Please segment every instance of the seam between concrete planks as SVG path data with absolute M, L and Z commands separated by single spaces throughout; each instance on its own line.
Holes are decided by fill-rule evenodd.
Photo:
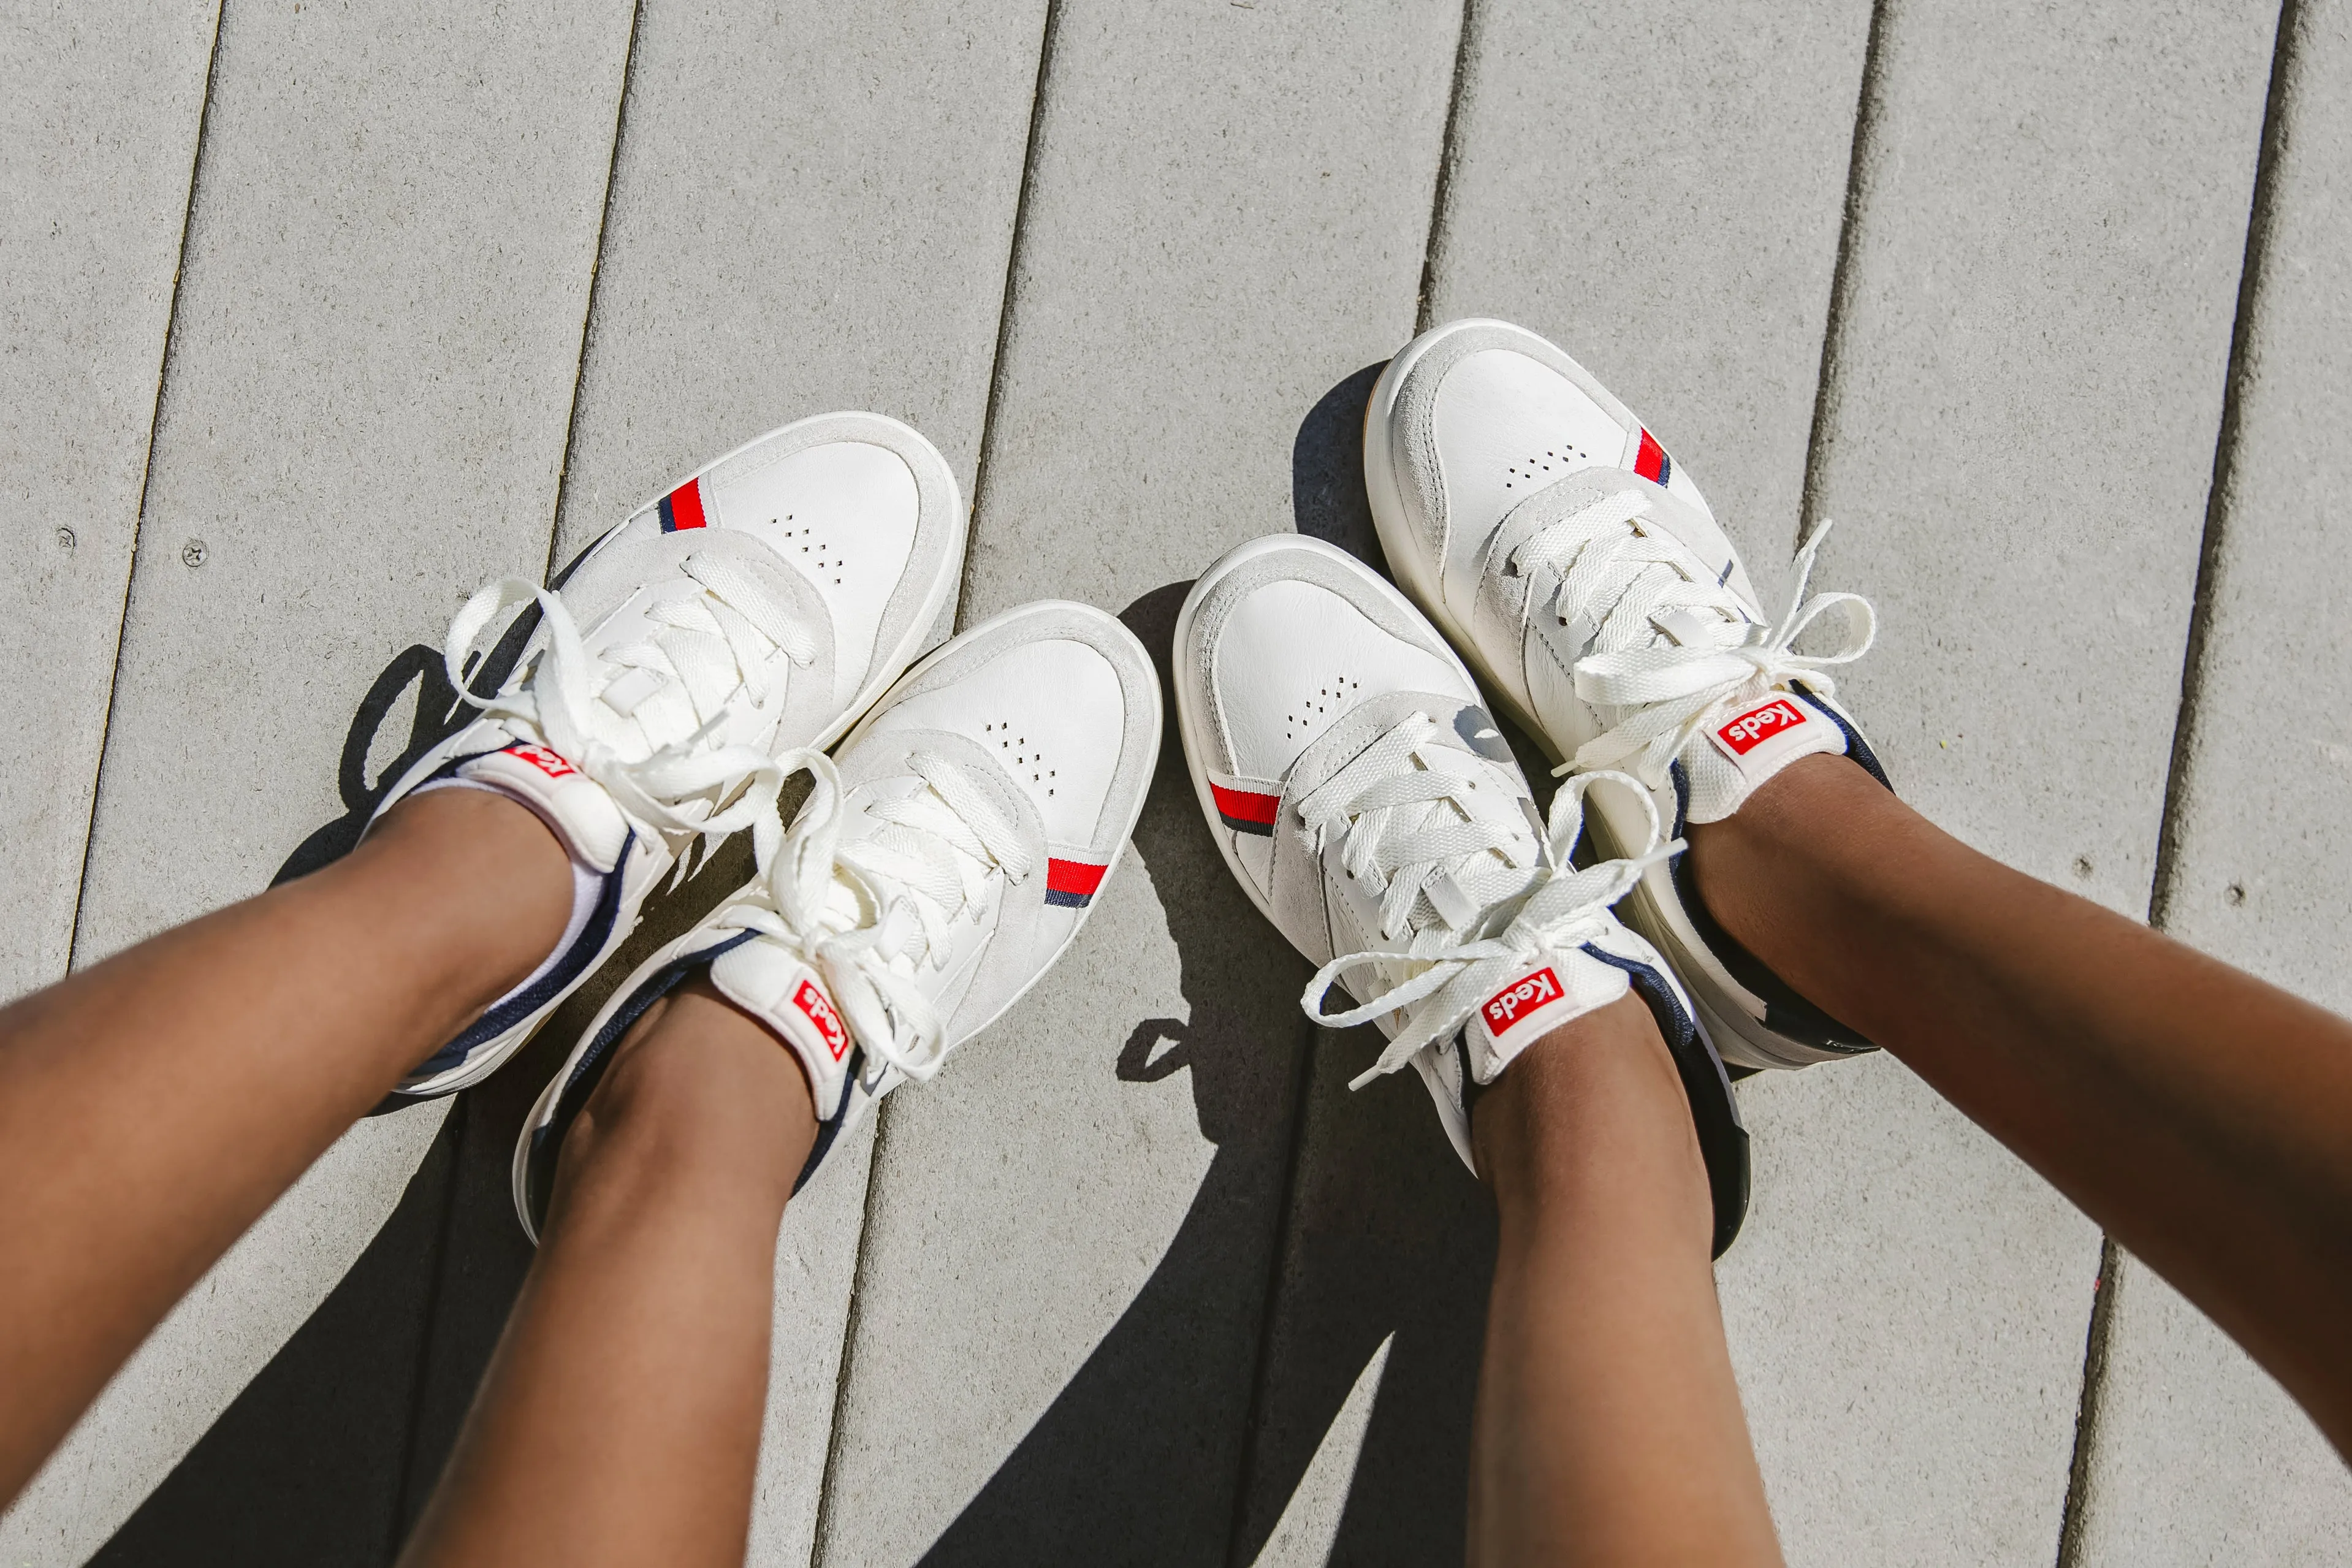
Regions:
M 1799 548 L 1816 523 L 1821 485 L 1827 460 L 1828 434 L 1843 375 L 1844 325 L 1855 287 L 1854 258 L 1867 193 L 1869 161 L 1885 112 L 1883 74 L 1884 45 L 1891 0 L 1874 0 L 1866 40 L 1850 150 L 1847 184 L 1817 374 L 1816 398 L 1807 442 L 1806 461 L 1791 550 Z
M 626 131 L 628 110 L 636 88 L 637 41 L 644 16 L 644 0 L 635 0 L 625 48 L 613 137 L 575 361 L 574 379 L 567 411 L 565 439 L 550 520 L 550 537 L 543 580 L 551 580 L 561 565 L 556 557 L 562 537 L 562 522 L 570 506 L 573 452 L 578 434 L 581 384 L 583 379 L 601 294 L 604 247 L 612 216 L 615 184 Z
M 2276 217 L 2273 196 L 2283 152 L 2284 106 L 2295 75 L 2303 28 L 2303 0 L 2281 0 L 2242 260 L 2239 287 L 2189 627 L 2149 900 L 2148 923 L 2165 931 L 2179 879 L 2179 817 L 2195 749 L 2212 610 L 2240 441 L 2243 384 Z M 2074 1448 L 2055 1560 L 2056 1568 L 2081 1568 L 2091 1504 L 2092 1474 L 2101 1431 L 2104 1387 L 2121 1282 L 2120 1248 L 2111 1235 L 2104 1236 L 2086 1341 Z
M 1415 326 L 1416 336 L 1433 327 L 1432 300 L 1444 242 L 1451 233 L 1453 184 L 1458 162 L 1460 121 L 1471 77 L 1471 62 L 1478 42 L 1478 0 L 1463 0 L 1440 156 L 1433 184 L 1429 225 L 1425 236 L 1423 263 L 1418 285 Z
M 82 904 L 87 892 L 97 804 L 103 777 L 130 599 L 136 581 L 136 561 L 144 538 L 144 522 L 158 431 L 176 342 L 182 284 L 188 259 L 188 247 L 206 142 L 225 0 L 215 0 L 204 86 L 190 163 L 163 339 L 159 354 L 138 497 L 133 515 L 131 548 L 123 557 L 122 592 L 117 596 L 116 647 L 111 659 L 94 761 L 74 903 L 68 927 L 65 971 L 71 973 L 80 935 Z
M 969 532 L 977 528 L 990 489 L 1006 351 L 1017 307 L 1017 284 L 1026 250 L 1030 202 L 1062 11 L 1062 0 L 1045 0 L 1023 162 L 1000 291 L 1000 308 L 968 516 L 968 531 L 952 624 L 958 633 L 967 627 L 973 559 Z M 808 1560 L 812 1568 L 826 1560 L 835 1522 L 833 1505 L 837 1458 L 847 1417 L 847 1400 L 868 1272 L 868 1244 L 877 1200 L 877 1176 L 883 1168 L 893 1122 L 891 1100 L 877 1110 L 850 1290 L 835 1365 L 825 1454 L 821 1470 Z

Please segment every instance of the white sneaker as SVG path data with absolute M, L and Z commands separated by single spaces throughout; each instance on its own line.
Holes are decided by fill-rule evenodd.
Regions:
M 1159 679 L 1142 646 L 1115 617 L 1084 605 L 1043 601 L 1016 608 L 952 639 L 908 673 L 850 734 L 834 761 L 809 751 L 785 760 L 814 773 L 816 787 L 761 875 L 696 928 L 651 957 L 604 1006 L 539 1100 L 514 1152 L 513 1194 L 523 1226 L 536 1239 L 563 1135 L 593 1091 L 619 1040 L 651 1004 L 698 973 L 790 1046 L 807 1071 L 821 1131 L 800 1181 L 804 1185 L 829 1150 L 900 1082 L 934 1077 L 948 1053 L 992 1023 L 1043 975 L 1076 935 L 1139 816 L 1160 742 Z
M 449 680 L 482 714 L 432 750 L 386 795 L 374 815 L 423 790 L 472 786 L 508 795 L 539 814 L 572 858 L 576 899 L 567 931 L 538 971 L 412 1072 L 395 1092 L 414 1099 L 448 1094 L 488 1077 L 622 942 L 664 875 L 685 876 L 697 840 L 708 854 L 745 827 L 765 851 L 779 840 L 780 752 L 831 743 L 903 670 L 958 587 L 967 521 L 953 474 L 919 433 L 880 415 L 842 412 L 788 425 L 710 464 L 602 537 L 551 592 L 513 578 L 485 587 L 457 615 L 446 647 Z M 514 676 L 488 700 L 466 692 L 463 662 L 502 609 L 535 599 L 541 617 Z
M 1468 1106 L 1530 1044 L 1559 1026 L 1635 990 L 1651 1010 L 1678 1067 L 1709 1171 L 1718 1255 L 1736 1235 L 1748 1201 L 1748 1145 L 1727 1075 L 1665 963 L 1609 910 L 1647 867 L 1662 859 L 1654 824 L 1628 858 L 1579 871 L 1570 862 L 1592 778 L 1562 787 L 1547 825 L 1464 665 L 1399 592 L 1349 555 L 1314 540 L 1285 535 L 1254 541 L 1224 555 L 1192 587 L 1175 626 L 1176 704 L 1187 763 L 1213 837 L 1253 903 L 1320 969 L 1301 1002 L 1314 1021 L 1332 1028 L 1377 1022 L 1391 1045 L 1353 1088 L 1411 1063 L 1429 1089 L 1453 1147 L 1475 1172 Z M 1335 1016 L 1322 1013 L 1323 997 L 1336 983 L 1364 1003 Z
M 1383 548 L 1400 583 L 1555 760 L 1579 772 L 1622 768 L 1639 779 L 1642 790 L 1603 789 L 1591 796 L 1601 852 L 1635 854 L 1652 819 L 1670 822 L 1672 834 L 1731 816 L 1756 788 L 1800 756 L 1846 753 L 1885 784 L 1885 772 L 1834 694 L 1830 670 L 1866 652 L 1874 625 L 1867 603 L 1851 593 L 1802 597 L 1825 523 L 1801 552 L 1790 611 L 1768 626 L 1744 567 L 1693 482 L 1639 421 L 1569 356 L 1536 334 L 1500 321 L 1471 320 L 1444 325 L 1415 339 L 1387 367 L 1370 396 L 1364 445 L 1367 486 Z M 1874 1049 L 1862 1035 L 1812 1005 L 1721 931 L 1698 897 L 1685 857 L 1648 868 L 1626 907 L 1626 918 L 1668 957 L 1727 1060 L 1749 1068 L 1792 1068 Z M 1826 609 L 1853 606 L 1845 643 L 1821 657 L 1796 654 L 1791 644 Z

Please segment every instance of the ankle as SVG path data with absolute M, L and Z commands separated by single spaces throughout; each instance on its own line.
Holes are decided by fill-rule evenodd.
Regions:
M 574 893 L 570 858 L 547 826 L 527 807 L 489 791 L 450 789 L 411 797 L 393 806 L 348 858 L 319 874 L 325 884 L 359 884 L 384 928 L 413 931 L 444 961 L 442 981 L 448 994 L 471 997 L 478 1008 L 521 983 L 554 949 L 571 919 Z
M 1776 928 L 1789 921 L 1804 868 L 1820 864 L 1855 839 L 1885 839 L 1911 812 L 1857 764 L 1843 755 L 1816 755 L 1800 759 L 1756 790 L 1735 816 L 1686 828 L 1692 877 L 1706 912 L 1733 940 L 1769 963 Z
M 1475 1103 L 1473 1133 L 1480 1176 L 1493 1191 L 1504 1227 L 1550 1226 L 1554 1211 L 1572 1210 L 1569 1225 L 1582 1226 L 1595 1211 L 1625 1210 L 1625 1194 L 1639 1193 L 1638 1210 L 1688 1236 L 1702 1260 L 1709 1254 L 1714 1218 L 1707 1171 L 1677 1070 L 1645 1005 L 1632 994 L 1555 1030 L 1528 1048 Z
M 558 1212 L 584 1187 L 692 1188 L 698 1201 L 746 1205 L 772 1220 L 780 1215 L 814 1143 L 817 1125 L 805 1075 L 790 1048 L 698 979 L 654 1005 L 622 1042 L 609 1068 L 564 1139 L 553 1198 Z

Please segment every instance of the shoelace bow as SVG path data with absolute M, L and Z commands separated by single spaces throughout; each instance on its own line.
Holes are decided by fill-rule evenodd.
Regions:
M 1828 670 L 1862 658 L 1875 638 L 1875 612 L 1862 595 L 1842 592 L 1804 596 L 1821 546 L 1833 524 L 1823 520 L 1795 556 L 1796 580 L 1786 613 L 1770 628 L 1755 625 L 1736 596 L 1721 584 L 1686 577 L 1679 548 L 1636 527 L 1652 504 L 1646 493 L 1628 490 L 1601 499 L 1545 530 L 1514 553 L 1523 571 L 1548 568 L 1560 575 L 1555 605 L 1571 648 L 1605 640 L 1620 646 L 1578 658 L 1572 671 L 1577 696 L 1599 707 L 1634 710 L 1627 718 L 1581 746 L 1561 774 L 1626 766 L 1653 789 L 1663 782 L 1667 765 L 1719 703 L 1763 700 L 1769 690 L 1794 678 L 1826 698 L 1837 686 Z M 1844 605 L 1857 608 L 1840 647 L 1821 655 L 1798 654 L 1792 645 L 1823 613 Z M 1626 647 L 1662 632 L 1664 639 Z
M 883 825 L 877 832 L 844 844 L 849 815 L 836 766 L 821 752 L 802 749 L 779 760 L 787 773 L 806 768 L 814 786 L 773 859 L 715 922 L 721 929 L 750 930 L 782 943 L 817 971 L 867 1056 L 919 1082 L 935 1075 L 946 1053 L 945 1023 L 918 982 L 924 967 L 942 967 L 950 955 L 954 921 L 979 920 L 992 879 L 1024 882 L 1035 868 L 1014 826 L 959 764 L 933 753 L 915 752 L 908 767 L 922 786 L 898 799 L 868 801 L 863 813 Z
M 1487 912 L 1480 927 L 1502 920 L 1501 929 L 1485 936 L 1437 924 L 1423 927 L 1402 952 L 1370 950 L 1336 958 L 1319 969 L 1300 1000 L 1309 1017 L 1323 1026 L 1345 1029 L 1400 1009 L 1411 1009 L 1406 1021 L 1372 1067 L 1350 1082 L 1353 1089 L 1402 1068 L 1423 1047 L 1452 1037 L 1501 984 L 1539 960 L 1561 961 L 1612 923 L 1606 911 L 1634 886 L 1644 870 L 1685 847 L 1680 840 L 1660 846 L 1658 819 L 1648 793 L 1622 773 L 1593 771 L 1569 779 L 1555 795 L 1542 843 L 1543 859 L 1528 891 Z M 1584 820 L 1584 795 L 1603 780 L 1633 787 L 1648 816 L 1649 830 L 1643 853 L 1578 870 L 1570 858 Z M 1336 1015 L 1325 1015 L 1321 1005 L 1331 985 L 1359 965 L 1402 963 L 1414 972 L 1360 1005 Z
M 476 593 L 453 621 L 444 655 L 449 679 L 467 702 L 553 750 L 605 789 L 631 818 L 660 835 L 677 861 L 677 880 L 689 874 L 689 851 L 699 839 L 705 859 L 732 833 L 750 827 L 759 860 L 764 865 L 782 838 L 776 801 L 787 771 L 762 749 L 744 744 L 713 745 L 710 738 L 742 703 L 763 709 L 780 695 L 783 679 L 771 668 L 779 650 L 793 666 L 806 666 L 817 653 L 814 636 L 784 611 L 750 573 L 722 559 L 696 554 L 682 568 L 699 592 L 659 600 L 646 610 L 659 629 L 642 641 L 591 655 L 569 610 L 554 593 L 520 579 L 501 579 Z M 478 637 L 501 610 L 534 599 L 541 610 L 548 639 L 537 668 L 517 689 L 483 700 L 467 690 L 462 663 Z M 676 736 L 638 757 L 644 738 L 664 731 Z M 631 737 L 624 727 L 634 719 L 639 733 Z

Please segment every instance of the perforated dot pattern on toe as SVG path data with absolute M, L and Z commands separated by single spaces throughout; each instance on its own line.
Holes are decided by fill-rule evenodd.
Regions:
M 1591 460 L 1585 452 L 1570 444 L 1563 443 L 1557 447 L 1530 455 L 1507 467 L 1505 489 L 1532 488 L 1550 476 L 1565 474 L 1570 467 L 1588 463 Z
M 1303 741 L 1310 739 L 1334 718 L 1345 711 L 1349 701 L 1360 692 L 1360 683 L 1343 672 L 1329 679 L 1302 696 L 1284 716 L 1286 741 Z
M 782 536 L 788 547 L 796 546 L 803 566 L 838 584 L 842 584 L 843 561 L 838 546 L 814 532 L 809 525 L 793 526 L 797 519 L 791 513 L 780 519 L 771 518 L 770 524 L 782 530 Z
M 983 736 L 1000 748 L 1000 761 L 1018 778 L 1025 775 L 1033 784 L 1042 788 L 1049 797 L 1056 795 L 1057 773 L 1041 746 L 1034 743 L 1010 721 L 983 723 Z

